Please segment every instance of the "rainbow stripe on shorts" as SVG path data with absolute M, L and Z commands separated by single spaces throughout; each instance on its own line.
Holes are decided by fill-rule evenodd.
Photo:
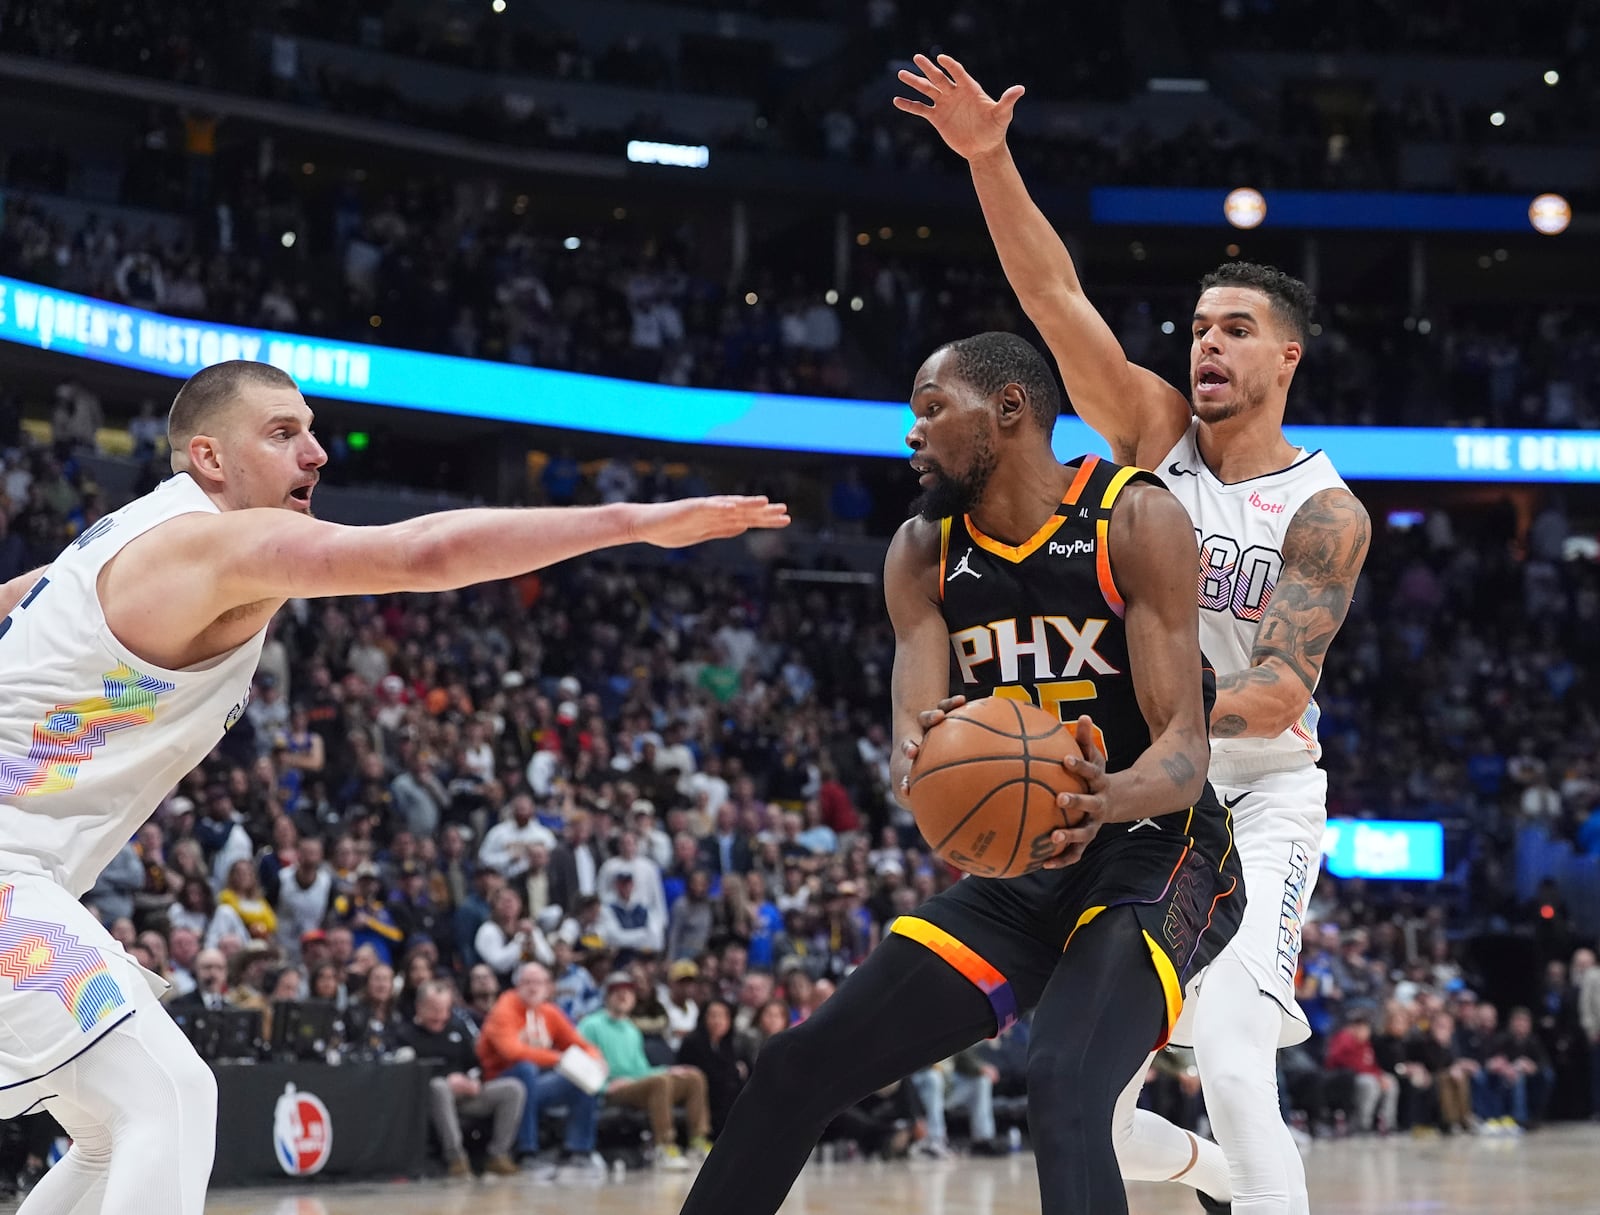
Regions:
M 941 958 L 986 995 L 994 1011 L 997 1023 L 996 1034 L 1001 1033 L 1017 1021 L 1019 1013 L 1015 992 L 1004 975 L 968 946 L 941 928 L 917 916 L 903 915 L 893 921 L 890 931 L 924 946 Z
M 15 887 L 0 884 L 0 980 L 9 981 L 14 990 L 50 993 L 58 997 L 84 1032 L 126 1005 L 125 995 L 111 974 L 101 951 L 84 943 L 62 925 L 13 915 L 11 910 Z

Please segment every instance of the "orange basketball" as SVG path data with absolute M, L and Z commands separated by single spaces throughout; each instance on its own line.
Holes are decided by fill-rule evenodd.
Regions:
M 1051 831 L 1072 825 L 1055 803 L 1058 793 L 1083 791 L 1085 785 L 1063 767 L 1064 757 L 1081 754 L 1070 727 L 1030 704 L 996 696 L 973 701 L 959 708 L 929 732 L 922 743 L 910 775 L 908 800 L 919 830 L 937 855 L 963 871 L 982 877 L 1013 877 L 1032 872 L 1057 851 L 1051 840 Z

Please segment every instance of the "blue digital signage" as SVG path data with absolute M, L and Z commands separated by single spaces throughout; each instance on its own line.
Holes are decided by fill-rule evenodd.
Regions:
M 239 358 L 266 361 L 293 375 L 309 396 L 667 442 L 898 458 L 908 455 L 903 439 L 913 419 L 904 402 L 850 400 L 674 387 L 194 321 L 123 306 L 0 277 L 0 340 L 181 379 L 217 361 Z M 1347 479 L 1533 482 L 1600 481 L 1600 433 L 1340 427 L 1289 427 L 1289 438 L 1308 449 L 1325 448 Z M 1053 440 L 1063 458 L 1109 449 L 1077 418 L 1063 418 Z
M 1441 880 L 1444 875 L 1444 828 L 1438 821 L 1390 821 L 1335 819 L 1328 822 L 1323 842 L 1324 865 L 1333 876 L 1391 880 Z

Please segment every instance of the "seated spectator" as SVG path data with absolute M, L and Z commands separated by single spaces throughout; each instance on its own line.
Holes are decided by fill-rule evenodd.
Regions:
M 1492 1070 L 1501 1077 L 1508 1092 L 1511 1116 L 1517 1125 L 1525 1129 L 1535 1129 L 1542 1124 L 1553 1086 L 1554 1074 L 1547 1051 L 1534 1032 L 1531 1013 L 1527 1008 L 1512 1009 L 1506 1030 L 1495 1042 Z
M 589 935 L 580 939 L 575 947 L 570 948 L 572 960 L 563 970 L 555 986 L 557 1004 L 575 1024 L 603 1006 L 601 984 L 610 971 L 615 955 L 598 936 Z M 565 944 L 556 946 L 559 957 L 563 948 Z
M 1461 1059 L 1456 1049 L 1456 1026 L 1454 1018 L 1449 1013 L 1437 1012 L 1431 1015 L 1426 1033 L 1414 1041 L 1411 1056 L 1431 1077 L 1434 1096 L 1434 1114 L 1438 1127 L 1447 1134 L 1467 1131 L 1472 1123 L 1471 1079 L 1474 1066 Z
M 534 799 L 528 793 L 519 793 L 510 800 L 501 820 L 488 830 L 479 849 L 479 860 L 482 865 L 495 871 L 510 882 L 517 882 L 527 874 L 529 867 L 529 850 L 536 845 L 548 851 L 556 847 L 557 841 L 553 833 L 535 819 Z
M 1346 1023 L 1333 1037 L 1329 1044 L 1325 1060 L 1327 1070 L 1350 1085 L 1356 1129 L 1364 1133 L 1373 1131 L 1381 1108 L 1391 1120 L 1398 1097 L 1398 1080 L 1394 1075 L 1383 1072 L 1378 1065 L 1372 1041 L 1371 1027 L 1364 1012 L 1348 1014 Z M 1392 1128 L 1392 1122 L 1384 1122 L 1384 1129 Z
M 681 1103 L 686 1109 L 691 1151 L 702 1155 L 710 1147 L 710 1128 L 706 1075 L 689 1066 L 654 1067 L 647 1060 L 642 1032 L 629 1018 L 638 999 L 632 976 L 621 972 L 611 975 L 605 983 L 605 1007 L 582 1020 L 578 1031 L 601 1051 L 611 1074 L 605 1093 L 609 1103 L 643 1109 L 649 1116 L 657 1160 L 667 1170 L 684 1171 L 691 1166 L 678 1143 L 672 1109 Z
M 1396 1079 L 1391 1115 L 1384 1123 L 1386 1129 L 1404 1129 L 1420 1126 L 1427 1122 L 1433 1084 L 1431 1070 L 1414 1057 L 1416 1041 L 1412 1031 L 1412 1019 L 1408 1006 L 1392 1000 L 1386 1010 L 1383 1031 L 1372 1038 L 1378 1068 Z
M 701 1025 L 701 1011 L 693 993 L 700 978 L 700 969 L 696 963 L 686 958 L 671 963 L 668 972 L 668 983 L 664 992 L 658 993 L 667 1018 L 667 1024 L 663 1035 L 667 1044 L 674 1052 L 679 1052 L 685 1037 Z
M 461 1118 L 491 1117 L 492 1127 L 487 1147 L 485 1172 L 506 1177 L 519 1171 L 510 1155 L 519 1129 L 526 1097 L 522 1084 L 512 1076 L 483 1081 L 471 1029 L 453 1013 L 454 991 L 449 983 L 429 980 L 417 992 L 414 1017 L 397 1030 L 398 1043 L 412 1047 L 418 1059 L 438 1061 L 444 1072 L 430 1079 L 430 1118 L 440 1141 L 449 1176 L 460 1179 L 470 1175 L 470 1166 L 463 1144 Z
M 711 878 L 705 870 L 697 869 L 688 875 L 685 892 L 672 904 L 666 947 L 667 957 L 672 960 L 690 958 L 704 951 L 710 943 L 713 926 L 713 907 L 710 897 Z
M 168 1009 L 175 1018 L 203 1010 L 216 1011 L 226 1007 L 228 961 L 221 951 L 214 949 L 202 949 L 195 957 L 193 967 L 195 986 L 190 991 L 167 1002 Z
M 480 1032 L 501 992 L 501 987 L 497 976 L 487 964 L 479 963 L 468 971 L 467 993 L 462 1012 Z
M 368 973 L 363 994 L 348 1011 L 346 1018 L 347 1032 L 346 1049 L 356 1052 L 388 1053 L 396 1048 L 398 1031 L 402 1023 L 393 968 L 383 963 L 377 963 Z
M 249 860 L 238 860 L 229 867 L 226 885 L 218 897 L 219 906 L 230 907 L 237 913 L 252 939 L 265 941 L 273 939 L 277 932 L 277 915 L 263 893 L 255 863 Z
M 435 958 L 430 946 L 417 945 L 408 950 L 401 978 L 400 995 L 400 1009 L 402 1017 L 408 1019 L 414 1017 L 416 1010 L 416 1002 L 423 987 L 435 978 Z
M 169 913 L 169 924 L 175 928 L 182 927 L 194 932 L 199 936 L 205 948 L 217 948 L 224 939 L 231 939 L 239 945 L 249 939 L 249 931 L 236 911 L 230 906 L 216 906 L 209 882 L 204 878 L 192 877 L 185 880 L 179 900 Z
M 790 1027 L 791 1023 L 789 1005 L 782 999 L 770 999 L 760 1007 L 755 1019 L 754 1030 L 760 1046 L 763 1046 L 781 1031 Z
M 664 947 L 665 927 L 658 912 L 636 889 L 635 875 L 632 869 L 623 868 L 613 872 L 611 888 L 602 899 L 599 930 L 607 945 L 615 949 L 646 950 L 658 954 Z
M 735 1013 L 735 1027 L 743 1031 L 756 1032 L 758 1018 L 764 1006 L 772 999 L 774 988 L 772 976 L 764 970 L 751 970 L 742 979 L 739 988 Z
M 755 1052 L 752 1036 L 733 1028 L 733 1007 L 725 1000 L 714 998 L 701 1007 L 698 1026 L 686 1035 L 678 1051 L 678 1059 L 681 1064 L 696 1068 L 706 1076 L 712 1139 L 716 1138 L 725 1124 L 729 1111 L 748 1079 Z
M 549 1000 L 552 988 L 548 971 L 539 963 L 525 963 L 517 972 L 514 988 L 502 994 L 486 1019 L 478 1039 L 477 1052 L 487 1079 L 510 1076 L 521 1082 L 527 1097 L 515 1145 L 520 1158 L 536 1156 L 539 1144 L 538 1119 L 541 1106 L 564 1105 L 567 1109 L 560 1165 L 580 1174 L 604 1174 L 604 1162 L 595 1151 L 598 1098 L 585 1092 L 557 1070 L 563 1052 L 574 1046 L 598 1059 L 604 1057 Z
M 351 930 L 355 946 L 371 945 L 384 965 L 392 965 L 394 948 L 403 942 L 404 934 L 384 900 L 381 876 L 377 865 L 371 861 L 362 861 L 355 869 L 356 888 L 353 894 L 335 894 L 330 911 L 335 923 Z
M 509 983 L 517 968 L 525 962 L 536 961 L 545 966 L 555 965 L 555 954 L 543 932 L 527 917 L 522 914 L 522 898 L 516 890 L 508 886 L 501 889 L 494 896 L 491 917 L 480 926 L 474 938 L 474 949 L 480 960 L 491 968 L 503 984 Z
M 1000 1155 L 1008 1149 L 997 1141 L 993 1104 L 995 1086 L 999 1079 L 999 1070 L 988 1058 L 985 1044 L 979 1043 L 944 1063 L 915 1074 L 909 1079 L 924 1109 L 927 1135 L 917 1146 L 923 1154 L 942 1159 L 951 1156 L 945 1117 L 946 1110 L 966 1108 L 970 1111 L 972 1150 L 976 1155 Z

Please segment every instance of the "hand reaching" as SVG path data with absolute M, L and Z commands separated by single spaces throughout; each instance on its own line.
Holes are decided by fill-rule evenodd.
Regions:
M 790 521 L 785 504 L 769 502 L 765 497 L 723 495 L 714 497 L 694 498 L 642 507 L 634 532 L 634 540 L 666 548 L 686 547 L 709 540 L 734 537 L 752 528 L 772 529 L 786 527 Z
M 922 116 L 934 127 L 952 150 L 970 160 L 1002 148 L 1016 103 L 1024 94 L 1024 86 L 1012 85 L 997 100 L 990 98 L 957 60 L 947 55 L 939 55 L 937 65 L 926 56 L 919 54 L 912 59 L 922 74 L 902 69 L 897 78 L 927 98 L 930 104 L 896 96 L 892 101 L 897 109 Z

